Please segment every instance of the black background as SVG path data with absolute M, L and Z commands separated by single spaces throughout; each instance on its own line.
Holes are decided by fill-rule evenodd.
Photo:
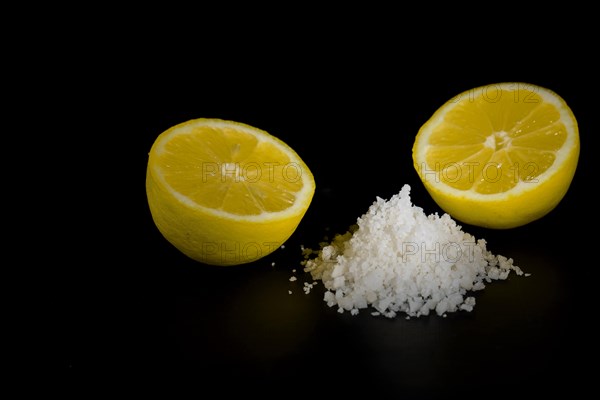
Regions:
M 134 34 L 117 49 L 107 46 L 78 60 L 79 78 L 63 72 L 51 83 L 52 94 L 68 81 L 66 96 L 50 120 L 77 133 L 79 150 L 58 161 L 64 187 L 78 187 L 78 200 L 56 202 L 72 218 L 68 238 L 51 228 L 65 224 L 58 212 L 46 226 L 59 242 L 45 253 L 65 266 L 51 274 L 55 290 L 39 305 L 51 311 L 53 347 L 59 369 L 66 374 L 66 390 L 82 394 L 103 389 L 149 393 L 181 391 L 201 396 L 213 389 L 224 395 L 240 389 L 246 393 L 286 395 L 352 394 L 366 388 L 371 396 L 412 396 L 419 398 L 443 394 L 494 396 L 513 392 L 546 394 L 561 389 L 579 390 L 589 382 L 582 362 L 590 353 L 592 314 L 589 307 L 595 273 L 594 246 L 581 227 L 595 220 L 590 189 L 597 113 L 589 98 L 597 95 L 597 79 L 588 73 L 593 67 L 580 55 L 550 61 L 499 41 L 481 53 L 466 40 L 455 51 L 444 35 L 418 46 L 390 31 L 363 36 L 360 29 L 350 36 L 332 31 L 313 39 L 302 36 L 274 41 L 278 31 L 268 29 L 259 37 L 240 35 L 223 43 L 197 33 L 197 41 L 181 46 L 158 35 L 146 39 L 142 50 Z M 410 319 L 374 317 L 368 312 L 339 314 L 322 301 L 322 284 L 305 296 L 300 287 L 310 278 L 302 272 L 300 245 L 316 248 L 325 235 L 345 232 L 378 196 L 387 199 L 409 183 L 413 202 L 428 213 L 441 212 L 423 188 L 412 165 L 411 148 L 418 129 L 440 105 L 458 93 L 482 85 L 507 81 L 527 82 L 552 89 L 565 99 L 578 119 L 582 148 L 577 174 L 566 197 L 549 215 L 524 227 L 499 232 L 462 224 L 464 230 L 488 241 L 488 250 L 512 258 L 531 278 L 512 276 L 477 293 L 475 311 Z M 156 136 L 173 125 L 199 116 L 240 121 L 270 132 L 293 147 L 314 173 L 317 187 L 313 202 L 301 224 L 283 248 L 252 264 L 225 268 L 199 264 L 182 255 L 162 237 L 152 222 L 145 196 L 146 157 Z M 293 268 L 299 280 L 290 283 Z

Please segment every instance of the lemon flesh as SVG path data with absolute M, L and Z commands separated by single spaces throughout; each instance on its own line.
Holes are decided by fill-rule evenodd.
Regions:
M 463 92 L 440 107 L 418 132 L 413 147 L 413 158 L 415 169 L 431 196 L 442 209 L 456 219 L 472 225 L 501 229 L 521 226 L 543 217 L 556 207 L 567 192 L 576 170 L 580 146 L 577 122 L 573 113 L 564 100 L 551 90 L 535 85 L 518 82 L 508 82 L 479 87 Z
M 269 133 L 248 125 L 233 121 L 200 118 L 178 124 L 159 135 L 150 150 L 146 178 L 146 191 L 152 217 L 161 234 L 177 248 L 192 259 L 211 265 L 237 265 L 255 261 L 269 254 L 282 245 L 295 231 L 311 202 L 315 188 L 314 178 L 309 168 L 292 148 Z

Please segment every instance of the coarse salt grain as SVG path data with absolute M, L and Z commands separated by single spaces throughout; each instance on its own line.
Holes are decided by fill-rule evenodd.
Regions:
M 305 294 L 309 294 L 312 289 L 317 283 L 316 281 L 312 283 L 305 282 L 303 288 Z
M 323 300 L 331 307 L 337 306 L 339 312 L 349 311 L 354 316 L 361 310 L 370 306 L 374 311 L 370 314 L 393 318 L 399 313 L 405 313 L 407 317 L 427 316 L 432 311 L 441 316 L 461 310 L 471 312 L 475 305 L 475 298 L 466 293 L 485 289 L 485 283 L 507 279 L 511 271 L 520 276 L 524 274 L 520 268 L 514 265 L 511 258 L 493 254 L 486 249 L 486 241 L 464 232 L 448 214 L 436 214 L 426 215 L 421 208 L 412 205 L 410 197 L 410 185 L 404 185 L 400 192 L 387 201 L 378 197 L 365 214 L 357 219 L 357 224 L 344 234 L 336 235 L 330 243 L 321 243 L 318 251 L 302 247 L 304 271 L 310 273 L 314 280 L 321 280 L 326 288 Z

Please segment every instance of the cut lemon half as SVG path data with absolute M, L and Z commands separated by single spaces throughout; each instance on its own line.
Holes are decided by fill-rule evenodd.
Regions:
M 580 143 L 576 118 L 564 100 L 552 90 L 526 83 L 511 82 L 488 85 L 465 91 L 447 102 L 434 113 L 418 132 L 412 149 L 415 169 L 431 196 L 442 209 L 456 219 L 472 225 L 501 229 L 521 226 L 543 217 L 556 207 L 568 191 L 578 163 Z
M 315 181 L 310 169 L 290 146 L 265 131 L 242 123 L 217 119 L 194 119 L 172 127 L 158 136 L 149 153 L 146 178 L 146 193 L 152 217 L 161 234 L 179 250 L 194 260 L 213 265 L 234 265 L 247 263 L 260 259 L 281 246 L 295 231 L 311 202 L 315 189 Z

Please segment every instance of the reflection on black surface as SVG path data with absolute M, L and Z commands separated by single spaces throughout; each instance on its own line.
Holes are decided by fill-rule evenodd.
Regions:
M 200 269 L 192 273 L 198 285 L 194 290 L 191 282 L 174 282 L 184 288 L 180 294 L 175 293 L 176 312 L 168 339 L 177 345 L 172 357 L 180 368 L 195 370 L 214 377 L 218 371 L 226 371 L 229 376 L 256 382 L 293 382 L 311 372 L 331 381 L 346 380 L 355 375 L 362 382 L 385 382 L 385 389 L 378 387 L 373 391 L 434 389 L 442 391 L 445 387 L 482 388 L 489 384 L 481 381 L 482 371 L 488 370 L 491 378 L 500 371 L 512 371 L 513 378 L 502 384 L 505 389 L 541 383 L 550 376 L 556 376 L 556 361 L 569 353 L 563 345 L 569 334 L 563 303 L 569 294 L 560 280 L 562 266 L 559 260 L 542 254 L 543 247 L 528 245 L 496 246 L 490 241 L 488 247 L 510 255 L 530 277 L 511 275 L 508 280 L 489 284 L 484 291 L 473 293 L 478 302 L 473 312 L 450 313 L 445 318 L 434 315 L 406 320 L 402 314 L 393 319 L 372 316 L 369 310 L 362 310 L 356 317 L 329 307 L 322 301 L 323 287 L 318 284 L 308 295 L 301 292 L 303 282 L 312 280 L 299 269 L 300 251 L 275 251 L 272 259 L 277 259 L 275 268 L 270 266 L 271 259 L 235 271 L 210 268 L 206 278 Z M 297 281 L 290 282 L 291 268 L 296 268 Z
M 510 231 L 493 231 L 463 225 L 463 230 L 487 241 L 489 251 L 511 257 L 530 277 L 511 275 L 506 282 L 495 282 L 474 295 L 478 302 L 472 313 L 456 312 L 444 318 L 433 315 L 414 319 L 374 317 L 365 309 L 355 316 L 328 308 L 322 299 L 323 287 L 318 284 L 309 295 L 303 294 L 300 245 L 316 248 L 325 235 L 345 232 L 378 196 L 388 198 L 409 183 L 413 202 L 427 213 L 440 212 L 418 180 L 409 154 L 413 138 L 421 124 L 448 96 L 487 81 L 472 79 L 455 80 L 447 75 L 424 87 L 418 79 L 411 84 L 402 80 L 395 85 L 393 100 L 376 95 L 377 89 L 359 95 L 347 88 L 343 99 L 331 88 L 319 97 L 320 85 L 312 85 L 311 101 L 303 101 L 295 91 L 285 98 L 265 96 L 266 100 L 237 97 L 234 104 L 225 96 L 172 105 L 171 98 L 155 102 L 152 109 L 124 110 L 125 125 L 136 139 L 129 155 L 136 163 L 124 186 L 133 190 L 118 207 L 122 215 L 109 222 L 111 235 L 94 242 L 86 236 L 86 257 L 76 259 L 77 293 L 89 291 L 95 284 L 93 307 L 80 303 L 80 297 L 63 295 L 75 311 L 69 337 L 77 337 L 69 359 L 74 376 L 100 371 L 142 376 L 146 386 L 151 378 L 178 375 L 201 390 L 256 386 L 261 394 L 278 385 L 288 389 L 277 394 L 298 393 L 308 396 L 354 394 L 365 388 L 370 396 L 417 397 L 425 393 L 467 397 L 514 393 L 515 388 L 526 388 L 528 393 L 548 392 L 557 387 L 577 388 L 580 381 L 565 378 L 566 371 L 583 372 L 578 357 L 589 357 L 588 341 L 592 334 L 588 296 L 594 292 L 596 269 L 590 255 L 595 246 L 578 227 L 579 220 L 592 218 L 589 196 L 589 172 L 578 170 L 571 189 L 557 208 L 541 220 Z M 229 118 L 265 129 L 292 145 L 312 169 L 318 187 L 312 206 L 284 249 L 245 267 L 217 268 L 195 263 L 180 254 L 155 230 L 147 207 L 143 185 L 147 152 L 155 136 L 176 122 L 199 117 Z M 561 89 L 580 121 L 583 145 L 580 166 L 591 168 L 589 141 L 592 124 L 576 95 L 578 87 L 564 83 Z M 101 268 L 91 268 L 86 262 L 105 252 Z M 552 80 L 533 82 L 553 89 Z M 289 282 L 294 267 L 299 281 Z

